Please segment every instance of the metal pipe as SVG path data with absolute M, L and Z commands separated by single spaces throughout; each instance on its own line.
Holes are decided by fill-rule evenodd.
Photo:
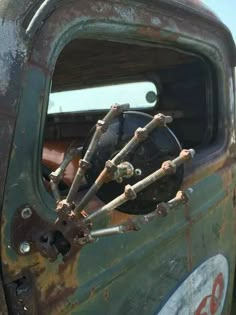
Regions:
M 90 232 L 89 236 L 92 238 L 96 238 L 112 235 L 116 234 L 120 234 L 123 233 L 122 225 L 121 225 L 119 226 L 118 226 L 107 228 L 95 230 Z
M 182 150 L 177 158 L 171 161 L 167 161 L 163 163 L 161 168 L 151 174 L 135 184 L 133 186 L 127 185 L 123 194 L 114 199 L 110 202 L 88 216 L 84 220 L 84 222 L 90 221 L 92 219 L 103 213 L 111 211 L 116 208 L 125 203 L 126 201 L 131 200 L 136 198 L 136 194 L 156 181 L 167 175 L 171 174 L 175 172 L 176 168 L 185 162 L 192 159 L 195 153 L 196 152 L 192 149 L 188 150 Z
M 162 217 L 168 215 L 169 211 L 177 207 L 182 204 L 184 204 L 188 202 L 193 191 L 190 187 L 185 191 L 178 191 L 175 197 L 171 200 L 166 203 L 161 203 L 157 205 L 156 209 L 152 212 L 148 214 L 144 215 L 136 216 L 121 224 L 117 226 L 114 226 L 102 229 L 98 229 L 90 232 L 88 236 L 85 236 L 86 240 L 83 239 L 82 243 L 90 242 L 94 241 L 94 239 L 102 237 L 126 233 L 126 232 L 137 231 L 141 229 L 141 226 L 147 224 L 152 221 L 158 217 Z
M 74 149 L 72 149 L 68 152 L 60 165 L 56 170 L 49 175 L 50 181 L 50 187 L 52 191 L 54 197 L 57 202 L 59 202 L 61 199 L 60 193 L 58 187 L 58 183 L 59 183 L 64 172 L 66 168 L 73 159 L 76 156 L 81 154 L 82 152 L 82 147 Z
M 97 148 L 98 143 L 102 135 L 107 129 L 107 128 L 113 119 L 118 116 L 124 111 L 128 109 L 130 105 L 128 104 L 124 104 L 122 105 L 114 104 L 109 111 L 103 119 L 98 121 L 96 126 L 96 130 L 94 134 L 87 150 L 82 160 L 80 160 L 79 167 L 73 181 L 68 194 L 66 198 L 66 202 L 69 203 L 73 201 L 74 197 L 80 186 L 82 179 L 90 165 L 91 159 Z
M 53 182 L 52 178 L 50 181 L 50 187 L 53 194 L 54 198 L 56 201 L 57 202 L 61 201 L 61 196 L 58 188 L 58 184 Z

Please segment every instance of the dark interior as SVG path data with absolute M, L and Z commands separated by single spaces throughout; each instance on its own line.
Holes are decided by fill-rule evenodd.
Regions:
M 57 62 L 52 82 L 52 91 L 61 91 L 120 83 L 121 82 L 152 81 L 160 90 L 160 97 L 154 109 L 145 111 L 152 115 L 160 112 L 173 115 L 174 121 L 170 127 L 177 137 L 183 147 L 204 147 L 213 139 L 213 114 L 211 104 L 211 83 L 209 71 L 202 59 L 189 54 L 161 47 L 143 46 L 106 41 L 78 39 L 68 44 L 61 53 Z M 96 123 L 98 119 L 104 117 L 104 112 L 91 112 L 49 115 L 47 119 L 45 140 L 71 140 L 76 139 L 82 145 L 89 131 Z

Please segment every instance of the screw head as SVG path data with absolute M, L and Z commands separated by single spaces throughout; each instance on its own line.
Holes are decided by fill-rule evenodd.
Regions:
M 23 219 L 27 219 L 31 217 L 32 213 L 32 212 L 31 208 L 27 207 L 22 210 L 21 215 Z
M 20 244 L 20 248 L 19 249 L 22 254 L 24 254 L 29 253 L 29 252 L 31 248 L 30 249 L 30 244 L 27 242 L 23 242 Z

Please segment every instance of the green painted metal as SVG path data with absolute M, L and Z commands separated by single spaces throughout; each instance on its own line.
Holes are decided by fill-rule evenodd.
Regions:
M 192 12 L 187 12 L 185 23 L 190 26 L 187 30 L 177 18 L 162 16 L 156 3 L 151 2 L 151 9 L 140 1 L 116 1 L 118 9 L 114 12 L 113 3 L 106 1 L 92 2 L 91 6 L 85 1 L 71 2 L 70 8 L 62 6 L 51 15 L 27 47 L 29 39 L 19 35 L 27 48 L 26 61 L 22 62 L 21 74 L 24 80 L 17 90 L 17 107 L 14 114 L 16 124 L 12 123 L 13 129 L 11 136 L 13 140 L 10 152 L 10 160 L 6 180 L 2 210 L 1 242 L 1 267 L 5 283 L 12 281 L 28 271 L 33 275 L 38 314 L 156 314 L 171 294 L 190 273 L 206 259 L 219 253 L 223 254 L 229 262 L 230 275 L 223 315 L 229 314 L 233 293 L 236 245 L 235 224 L 235 201 L 236 167 L 235 160 L 229 156 L 228 149 L 232 143 L 235 125 L 231 117 L 234 113 L 234 97 L 230 91 L 229 84 L 233 74 L 233 64 L 230 47 L 225 44 L 225 40 L 214 33 L 217 23 L 212 21 L 212 29 L 206 26 L 207 22 L 203 18 L 194 22 L 194 30 L 190 27 Z M 44 126 L 51 75 L 57 58 L 62 48 L 75 37 L 96 38 L 98 35 L 108 40 L 134 41 L 140 43 L 163 44 L 203 54 L 212 62 L 218 77 L 218 98 L 221 104 L 219 114 L 226 127 L 227 132 L 222 131 L 218 137 L 224 136 L 224 141 L 217 143 L 197 157 L 192 174 L 186 180 L 185 186 L 191 184 L 194 190 L 193 196 L 188 205 L 180 207 L 168 217 L 156 220 L 137 233 L 106 238 L 85 247 L 81 251 L 73 260 L 65 263 L 59 260 L 52 264 L 38 254 L 19 256 L 11 246 L 12 220 L 17 209 L 27 204 L 32 205 L 42 217 L 51 222 L 55 221 L 56 215 L 52 210 L 55 206 L 53 199 L 45 190 L 41 177 L 40 160 Z M 159 38 L 149 29 L 159 28 L 152 23 L 154 18 L 166 19 L 166 26 L 162 25 L 162 31 Z M 172 39 L 169 35 L 177 35 L 177 40 Z M 140 31 L 140 26 L 145 30 L 145 34 Z M 108 218 L 104 218 L 103 223 L 108 223 Z M 105 16 L 103 10 L 110 14 Z

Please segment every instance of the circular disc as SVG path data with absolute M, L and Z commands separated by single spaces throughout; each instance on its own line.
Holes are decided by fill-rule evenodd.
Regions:
M 103 202 L 107 203 L 124 192 L 126 184 L 132 185 L 149 175 L 161 167 L 162 163 L 167 160 L 171 160 L 178 156 L 181 150 L 181 146 L 176 138 L 169 128 L 166 127 L 156 128 L 156 129 L 150 133 L 149 137 L 127 156 L 123 160 L 130 162 L 135 169 L 141 170 L 141 175 L 135 175 L 130 178 L 124 178 L 122 183 L 118 183 L 114 181 L 104 184 L 97 194 Z M 107 130 L 101 137 L 96 151 L 91 162 L 93 166 L 86 172 L 86 179 L 89 185 L 92 185 L 104 167 L 106 161 L 112 159 L 134 135 L 135 131 L 138 127 L 143 127 L 152 120 L 153 117 L 144 113 L 131 111 L 133 112 L 126 112 L 121 116 L 113 121 L 109 126 Z M 177 168 L 176 173 L 172 175 L 167 176 L 160 180 L 152 184 L 139 193 L 135 200 L 129 201 L 122 205 L 117 210 L 122 212 L 132 214 L 144 214 L 155 210 L 157 204 L 161 202 L 165 202 L 173 198 L 181 185 L 183 178 L 183 166 Z M 90 139 L 87 139 L 83 152 L 85 153 Z

